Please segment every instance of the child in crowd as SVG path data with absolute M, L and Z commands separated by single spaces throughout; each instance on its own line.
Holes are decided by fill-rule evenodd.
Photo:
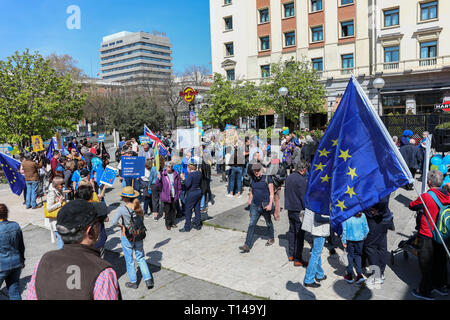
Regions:
M 346 248 L 348 255 L 347 273 L 343 278 L 349 283 L 361 283 L 365 281 L 362 274 L 362 257 L 364 240 L 367 236 L 369 231 L 367 220 L 364 213 L 359 213 L 343 222 L 342 226 L 343 230 L 342 235 L 342 241 L 344 248 Z M 353 279 L 353 266 L 355 266 L 357 275 L 355 279 Z

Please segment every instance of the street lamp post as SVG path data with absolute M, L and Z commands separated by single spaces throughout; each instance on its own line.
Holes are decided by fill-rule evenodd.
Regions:
M 195 105 L 197 104 L 201 105 L 201 103 L 202 103 L 204 99 L 202 95 L 200 94 L 199 94 L 195 96 L 194 103 L 194 111 L 196 119 L 197 122 L 198 116 L 195 110 Z
M 284 109 L 285 99 L 288 93 L 288 89 L 285 87 L 281 87 L 278 92 L 283 97 L 283 101 L 282 108 L 283 113 L 282 128 L 286 127 L 285 126 L 285 113 Z
M 374 89 L 375 87 L 378 91 L 378 114 L 381 115 L 380 113 L 381 95 L 380 93 L 383 88 L 385 85 L 385 81 L 381 78 L 376 78 L 373 83 Z

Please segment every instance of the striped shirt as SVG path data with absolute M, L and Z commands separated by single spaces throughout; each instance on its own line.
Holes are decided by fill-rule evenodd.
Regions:
M 111 268 L 107 268 L 100 273 L 95 283 L 94 292 L 94 300 L 119 300 L 119 287 L 116 272 Z M 38 268 L 39 262 L 35 266 L 33 273 L 30 283 L 28 285 L 27 295 L 26 300 L 38 300 L 35 287 L 36 273 Z

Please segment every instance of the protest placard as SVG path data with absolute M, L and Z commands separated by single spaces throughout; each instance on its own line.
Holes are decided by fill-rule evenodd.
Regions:
M 105 134 L 99 134 L 98 137 L 98 143 L 102 143 L 103 142 L 104 144 L 105 140 Z
M 110 186 L 108 187 L 112 187 L 115 179 L 116 179 L 119 170 L 113 167 L 109 166 L 107 166 L 104 171 L 100 181 L 100 184 Z
M 33 149 L 34 152 L 38 152 L 44 150 L 44 145 L 41 137 L 39 136 L 32 136 L 31 138 Z
M 153 144 L 153 139 L 152 141 L 151 137 L 147 136 L 139 136 L 139 140 L 141 145 L 146 144 L 146 143 L 152 146 Z
M 145 175 L 145 157 L 127 157 L 123 156 L 121 159 L 121 163 L 122 177 L 125 178 L 140 178 L 140 177 Z

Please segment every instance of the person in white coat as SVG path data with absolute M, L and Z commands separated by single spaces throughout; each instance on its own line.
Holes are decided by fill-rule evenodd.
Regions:
M 62 177 L 56 176 L 53 180 L 49 187 L 49 191 L 47 195 L 47 210 L 49 213 L 59 209 L 64 205 L 65 198 L 63 194 L 63 189 L 65 185 L 64 179 Z M 54 231 L 58 241 L 58 249 L 61 249 L 63 246 L 63 242 L 59 235 L 56 231 L 56 219 L 50 219 L 46 218 L 47 220 L 46 222 L 50 224 L 51 229 Z

